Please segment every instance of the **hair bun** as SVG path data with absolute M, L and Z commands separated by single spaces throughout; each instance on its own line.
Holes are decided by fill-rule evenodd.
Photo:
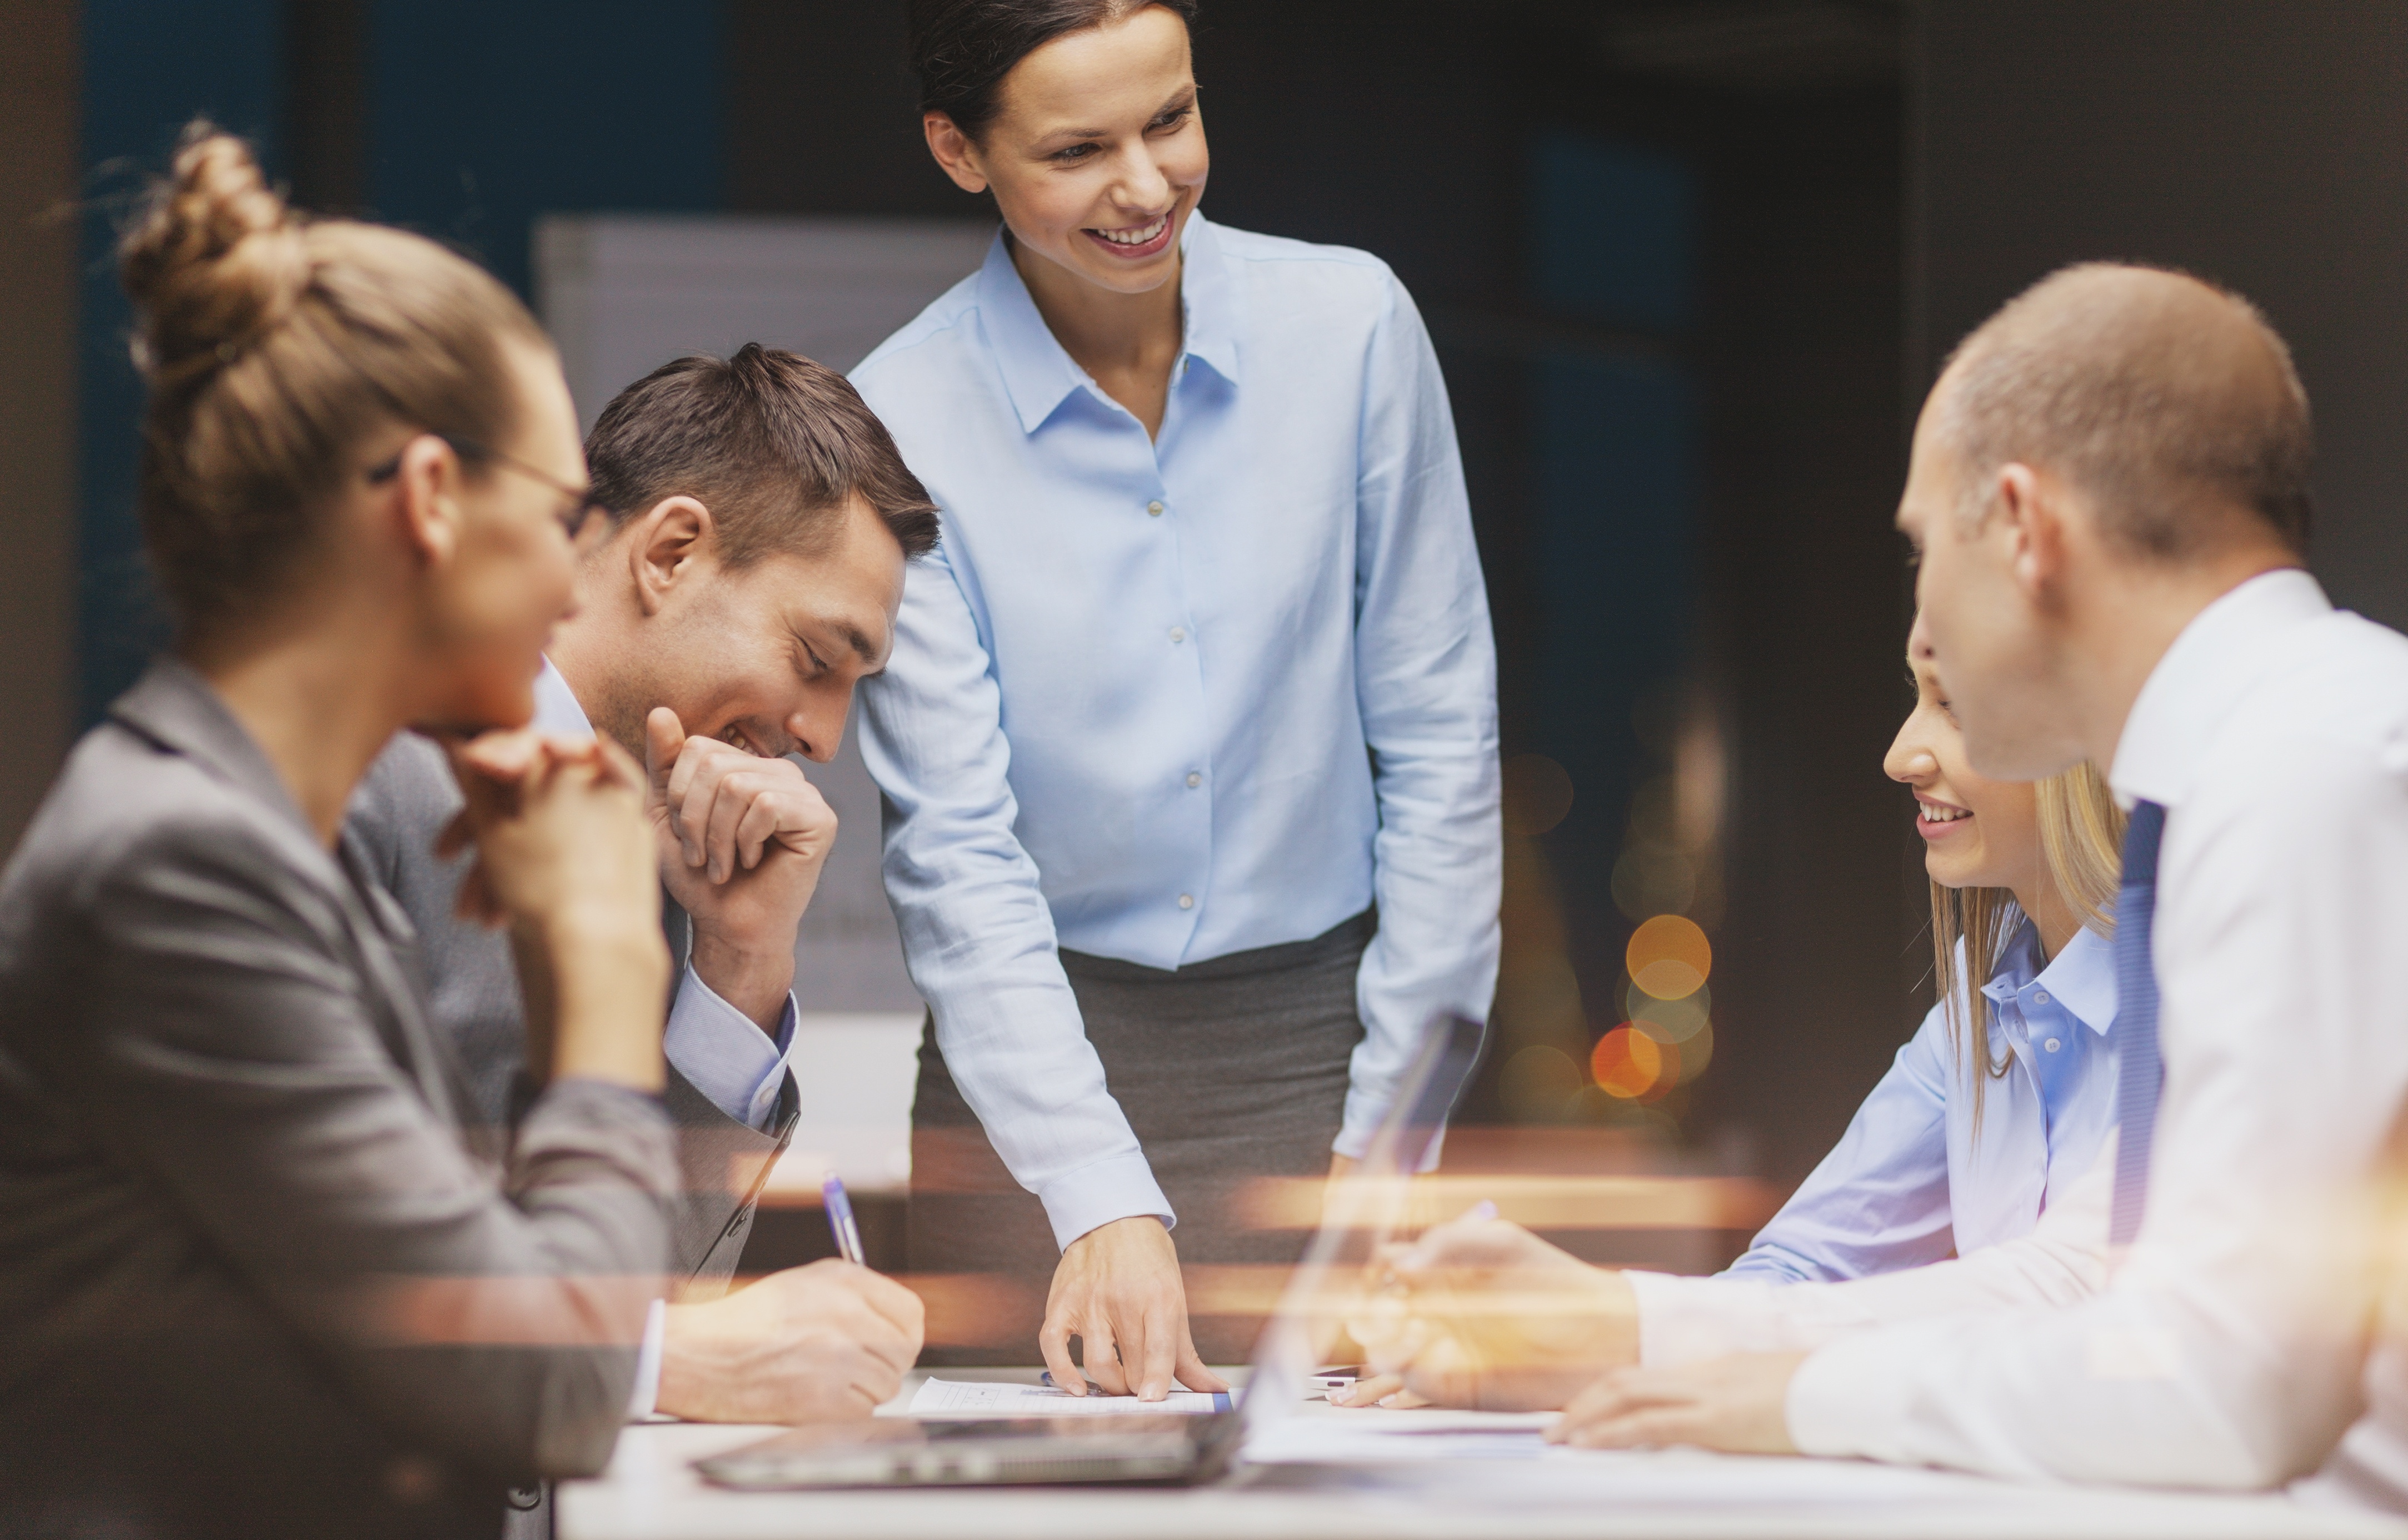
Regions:
M 155 187 L 148 207 L 121 242 L 121 278 L 141 317 L 135 361 L 157 385 L 201 374 L 237 358 L 290 314 L 309 282 L 309 263 L 300 221 L 266 183 L 247 144 L 198 120 L 185 130 L 169 177 Z

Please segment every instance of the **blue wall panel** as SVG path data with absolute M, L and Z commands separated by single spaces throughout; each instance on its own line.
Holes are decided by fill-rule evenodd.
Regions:
M 1568 888 L 1601 919 L 1613 909 L 1609 886 L 1635 777 L 1650 764 L 1633 721 L 1640 702 L 1679 679 L 1687 665 L 1694 624 L 1699 409 L 1691 366 L 1682 360 L 1683 334 L 1691 317 L 1696 261 L 1696 177 L 1683 163 L 1642 149 L 1578 134 L 1542 135 L 1531 149 L 1532 234 L 1527 276 L 1533 307 L 1545 314 L 1613 327 L 1630 335 L 1627 346 L 1590 340 L 1532 364 L 1534 478 L 1542 645 L 1536 748 L 1564 766 L 1576 791 L 1571 813 L 1550 840 Z
M 144 176 L 162 170 L 181 124 L 202 111 L 256 141 L 271 168 L 277 164 L 282 107 L 282 6 L 276 0 L 83 0 L 83 158 L 93 196 L 83 219 L 79 367 L 81 509 L 78 539 L 78 654 L 80 722 L 88 725 L 136 676 L 165 633 L 140 559 L 134 504 L 141 389 L 127 354 L 131 311 L 116 281 L 112 250 L 119 228 L 133 207 Z
M 721 21 L 716 5 L 649 3 L 644 0 L 380 0 L 371 35 L 368 200 L 377 216 L 466 247 L 523 294 L 530 292 L 529 244 L 533 218 L 545 211 L 705 210 L 722 207 L 724 178 Z

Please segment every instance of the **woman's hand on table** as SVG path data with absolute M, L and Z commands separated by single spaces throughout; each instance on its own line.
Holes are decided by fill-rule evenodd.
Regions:
M 1435 1227 L 1411 1245 L 1390 1248 L 1370 1268 L 1369 1287 L 1345 1323 L 1364 1350 L 1371 1376 L 1329 1399 L 1338 1405 L 1440 1404 L 1498 1410 L 1546 1409 L 1563 1405 L 1603 1371 L 1636 1362 L 1637 1317 L 1634 1295 L 1618 1273 L 1588 1265 L 1509 1221 L 1479 1217 Z
M 1064 1252 L 1052 1284 L 1039 1346 L 1056 1387 L 1083 1395 L 1090 1379 L 1104 1393 L 1161 1400 L 1174 1381 L 1198 1391 L 1227 1390 L 1227 1383 L 1204 1366 L 1192 1343 L 1182 1278 L 1170 1235 L 1158 1218 L 1138 1215 L 1104 1224 L 1076 1239 Z M 1072 1362 L 1068 1341 L 1072 1335 L 1081 1338 L 1084 1375 Z
M 1685 1445 L 1736 1453 L 1796 1454 L 1784 1418 L 1787 1389 L 1806 1353 L 1737 1355 L 1715 1360 L 1660 1367 L 1633 1367 L 1611 1370 L 1568 1403 L 1564 1416 L 1543 1433 L 1548 1442 L 1592 1448 Z

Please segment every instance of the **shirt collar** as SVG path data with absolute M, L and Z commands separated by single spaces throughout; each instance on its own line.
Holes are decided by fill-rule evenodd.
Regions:
M 2314 578 L 2302 569 L 2289 568 L 2267 572 L 2243 582 L 2201 610 L 2181 632 L 2143 684 L 2120 735 L 2109 780 L 2118 801 L 2128 807 L 2141 799 L 2176 807 L 2187 797 L 2200 755 L 2217 728 L 2246 692 L 2270 655 L 2269 641 L 2285 631 L 2331 612 L 2330 603 Z
M 2096 1034 L 2104 1035 L 2113 1024 L 2118 1004 L 2112 941 L 2086 927 L 2079 930 L 2033 980 L 2068 1011 Z
M 1024 433 L 1034 434 L 1074 391 L 1095 384 L 1053 335 L 1013 264 L 1007 232 L 999 228 L 978 277 L 978 306 L 982 324 Z M 1199 211 L 1191 215 L 1182 237 L 1182 350 L 1171 376 L 1176 383 L 1187 358 L 1198 359 L 1234 385 L 1238 379 L 1237 296 L 1217 235 Z
M 595 734 L 591 722 L 565 678 L 546 656 L 534 685 L 534 714 L 531 725 L 537 730 L 568 736 L 590 737 Z
M 2057 955 L 2035 972 L 2039 944 L 2037 927 L 2026 919 L 2001 953 L 1995 976 L 1982 987 L 1982 993 L 1999 1005 L 2019 996 L 2027 987 L 2037 987 L 2091 1031 L 2104 1036 L 2114 1020 L 2117 999 L 2112 942 L 2087 928 L 2078 930 Z

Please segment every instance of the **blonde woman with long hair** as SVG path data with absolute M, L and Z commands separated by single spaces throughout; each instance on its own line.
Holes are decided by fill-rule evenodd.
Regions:
M 1930 886 L 1936 1005 L 1859 1109 L 1842 1139 L 1725 1275 L 1703 1279 L 1589 1267 L 1504 1220 L 1468 1220 L 1439 1228 L 1394 1260 L 1395 1277 L 1354 1327 L 1383 1374 L 1331 1399 L 1356 1405 L 1430 1395 L 1459 1405 L 1558 1407 L 1607 1368 L 1813 1344 L 1831 1333 L 1980 1290 L 1978 1275 L 1930 1288 L 1863 1283 L 2024 1238 L 2094 1165 L 2114 1117 L 2113 920 L 2124 820 L 2097 768 L 2086 763 L 2036 785 L 1989 780 L 1972 772 L 1919 621 L 1907 649 L 1917 701 L 1885 758 L 1884 770 L 1912 791 Z M 2053 1271 L 2070 1290 L 2085 1286 L 2082 1262 L 2046 1241 L 2018 1250 L 2008 1266 Z

